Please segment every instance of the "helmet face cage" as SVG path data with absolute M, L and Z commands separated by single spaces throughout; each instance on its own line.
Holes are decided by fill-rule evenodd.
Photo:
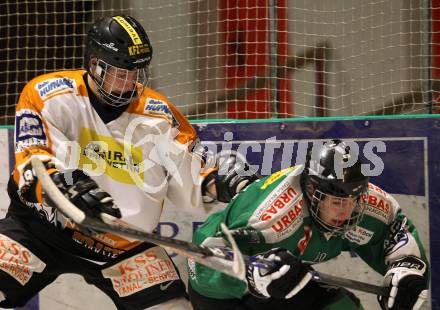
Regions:
M 307 196 L 310 201 L 310 213 L 315 222 L 325 231 L 335 234 L 341 235 L 355 227 L 361 220 L 366 207 L 365 199 L 368 194 L 368 185 L 369 177 L 362 174 L 362 167 L 363 159 L 359 158 L 353 159 L 352 155 L 356 155 L 354 152 L 350 155 L 350 148 L 348 144 L 340 140 L 332 140 L 318 148 L 316 153 L 313 153 L 313 148 L 309 149 L 307 156 L 304 178 L 305 182 L 304 184 Z M 350 160 L 354 160 L 351 165 L 346 164 Z
M 357 226 L 357 225 L 361 220 L 365 211 L 366 203 L 368 200 L 368 188 L 367 188 L 356 197 L 341 197 L 332 195 L 325 193 L 319 189 L 315 189 L 310 198 L 310 213 L 313 218 L 325 232 L 330 232 L 334 235 L 342 235 Z M 329 223 L 323 220 L 321 212 L 325 212 L 324 208 L 333 208 L 335 214 L 339 213 L 336 209 L 340 208 L 342 209 L 347 208 L 347 204 L 353 204 L 353 199 L 355 201 L 349 217 L 340 221 L 336 216 L 333 220 L 341 223 L 335 224 Z M 324 205 L 324 201 L 326 198 L 331 199 L 333 203 L 330 205 Z
M 102 98 L 107 104 L 115 107 L 124 106 L 137 99 L 143 92 L 148 83 L 149 77 L 148 66 L 141 68 L 137 68 L 130 70 L 116 67 L 108 63 L 101 59 L 96 59 L 96 61 L 90 60 L 90 74 L 95 83 Z
M 148 68 L 153 52 L 148 36 L 141 24 L 132 17 L 125 15 L 119 15 L 115 16 L 102 18 L 95 23 L 88 32 L 85 43 L 86 47 L 85 52 L 85 67 L 91 77 L 96 84 L 100 95 L 100 99 L 111 106 L 124 106 L 137 99 L 142 93 L 147 84 L 149 75 Z

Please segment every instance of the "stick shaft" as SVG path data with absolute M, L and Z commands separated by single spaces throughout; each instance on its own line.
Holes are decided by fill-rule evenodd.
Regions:
M 320 272 L 316 271 L 312 271 L 312 280 L 317 281 L 315 282 L 323 283 L 360 291 L 377 295 L 388 296 L 388 288 L 383 286 L 376 285 L 354 280 L 338 277 Z

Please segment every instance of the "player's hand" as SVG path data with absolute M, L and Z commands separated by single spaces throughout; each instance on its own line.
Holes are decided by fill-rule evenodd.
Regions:
M 249 264 L 246 273 L 246 277 L 250 293 L 258 297 L 264 298 L 289 299 L 295 295 L 311 280 L 312 276 L 309 272 L 310 268 L 295 257 L 288 251 L 284 249 L 276 248 L 258 255 L 254 258 L 263 258 L 272 261 L 277 266 L 268 272 L 267 270 L 258 267 L 258 264 Z
M 236 154 L 228 154 L 219 157 L 216 159 L 218 167 L 218 171 L 210 173 L 205 179 L 202 185 L 202 192 L 206 192 L 206 188 L 214 182 L 217 195 L 216 193 L 216 198 L 218 201 L 227 203 L 239 192 L 251 183 L 259 178 L 256 171 L 252 170 L 250 166 L 245 162 L 237 158 Z
M 76 206 L 89 216 L 94 218 L 101 219 L 101 212 L 117 218 L 121 218 L 121 213 L 118 207 L 114 203 L 113 198 L 106 192 L 100 188 L 95 181 L 78 169 L 69 174 L 65 174 L 57 172 L 52 174 L 51 177 L 54 182 L 62 193 Z M 50 197 L 45 194 L 45 200 L 51 205 Z
M 394 261 L 390 265 L 384 279 L 384 284 L 390 288 L 390 292 L 388 297 L 379 296 L 378 299 L 382 309 L 391 310 L 416 310 L 420 308 L 423 303 L 427 298 L 428 293 L 427 288 L 427 278 L 424 276 L 427 268 L 426 264 L 420 258 L 413 256 L 407 256 Z

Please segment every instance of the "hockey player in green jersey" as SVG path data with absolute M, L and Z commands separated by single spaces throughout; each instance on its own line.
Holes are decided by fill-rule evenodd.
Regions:
M 193 243 L 214 246 L 225 244 L 219 223 L 225 223 L 232 232 L 239 247 L 244 254 L 264 258 L 273 261 L 276 267 L 268 272 L 257 264 L 248 264 L 245 281 L 238 280 L 199 264 L 189 261 L 189 293 L 194 310 L 269 309 L 342 309 L 363 309 L 357 297 L 346 289 L 321 285 L 311 280 L 311 265 L 332 259 L 345 251 L 353 251 L 376 271 L 384 275 L 384 284 L 390 288 L 388 297 L 378 297 L 382 309 L 418 309 L 427 297 L 428 277 L 428 262 L 414 225 L 402 212 L 397 201 L 389 194 L 369 182 L 369 178 L 362 174 L 362 161 L 353 155 L 345 142 L 336 140 L 324 144 L 317 152 L 309 150 L 305 164 L 286 169 L 256 181 L 234 197 L 225 210 L 211 215 L 195 233 Z M 347 168 L 345 163 L 352 158 L 355 163 Z

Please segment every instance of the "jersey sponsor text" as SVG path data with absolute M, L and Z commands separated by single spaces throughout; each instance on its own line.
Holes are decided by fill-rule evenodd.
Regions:
M 347 232 L 346 231 L 345 237 L 351 242 L 361 245 L 367 244 L 370 241 L 374 234 L 374 232 L 359 226 L 356 227 L 356 228 Z
M 74 79 L 71 79 L 64 77 L 60 78 L 55 78 L 49 79 L 35 85 L 35 87 L 41 99 L 43 100 L 47 99 L 53 95 L 69 90 L 70 92 L 74 92 L 76 88 L 76 83 Z
M 161 283 L 180 279 L 171 260 L 167 255 L 164 249 L 157 246 L 146 250 L 141 253 L 137 254 L 101 271 L 103 276 L 110 279 L 112 282 L 113 287 L 120 297 L 123 297 L 131 295 L 139 291 Z
M 33 272 L 41 273 L 47 265 L 34 254 L 30 250 L 19 243 L 0 233 L 0 269 L 9 274 L 21 284 L 24 285 L 29 281 L 33 274 Z

